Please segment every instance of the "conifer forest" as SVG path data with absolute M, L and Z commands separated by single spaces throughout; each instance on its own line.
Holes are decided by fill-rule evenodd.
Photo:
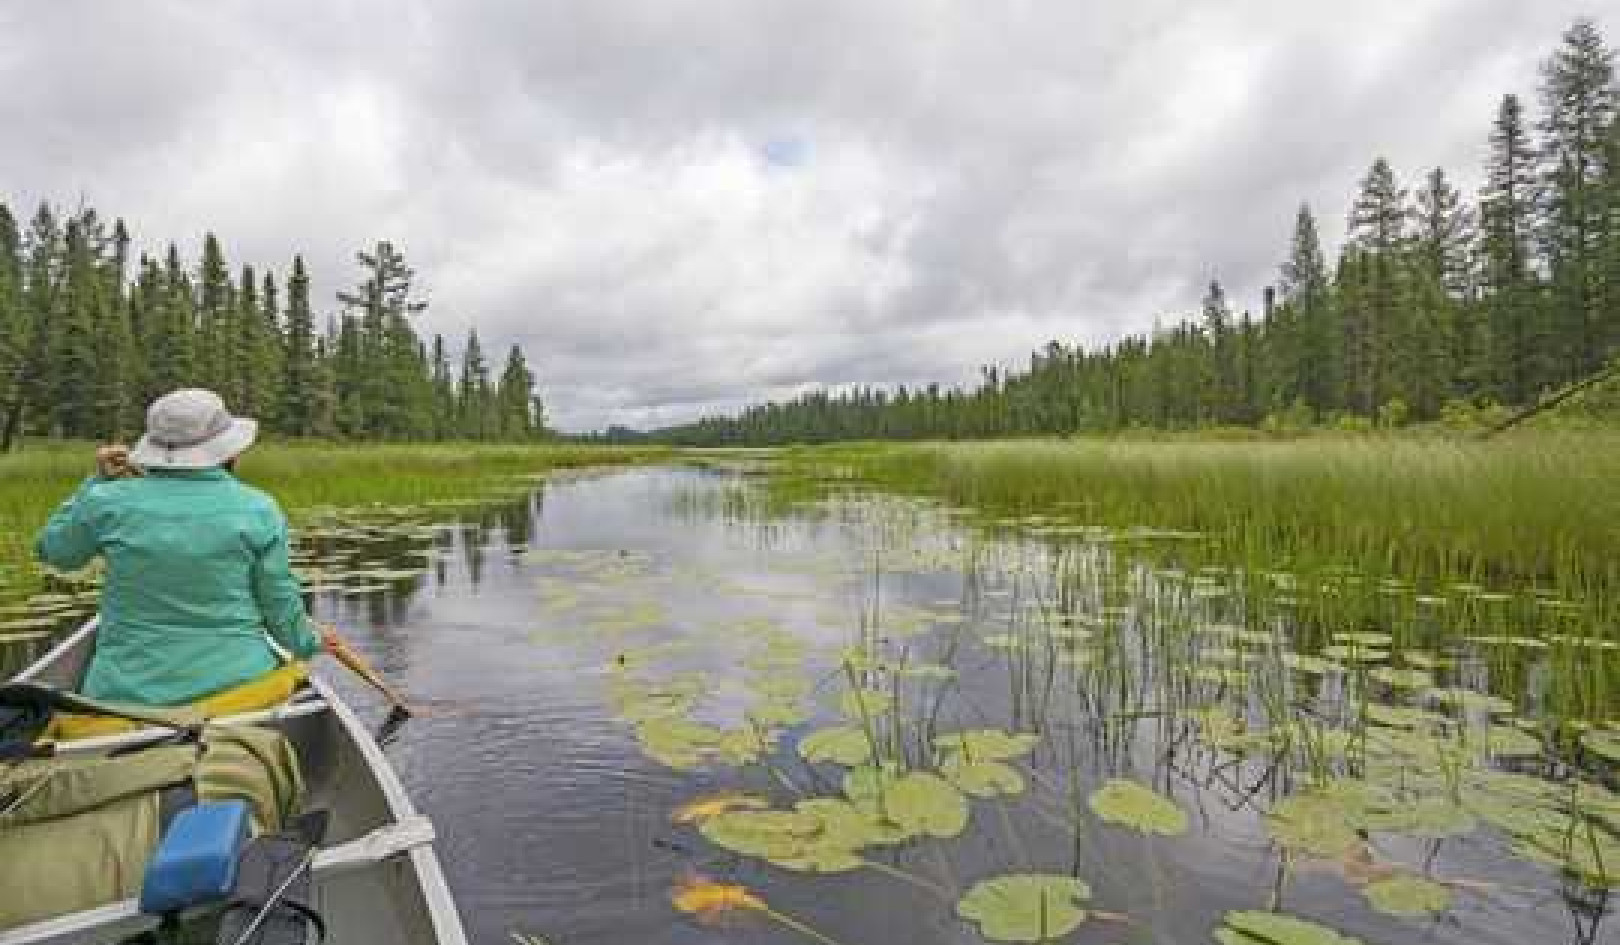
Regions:
M 372 441 L 527 441 L 545 432 L 545 413 L 525 353 L 513 344 L 497 374 L 472 330 L 455 354 L 442 337 L 421 338 L 411 320 L 427 306 L 413 294 L 414 271 L 388 240 L 357 253 L 357 285 L 337 295 L 338 314 L 318 316 L 304 261 L 295 255 L 285 277 L 244 266 L 234 273 L 216 236 L 207 234 L 194 267 L 172 242 L 162 256 L 131 259 L 132 235 L 121 218 L 108 223 L 91 207 L 66 213 L 44 204 L 24 223 L 0 203 L 0 452 L 27 436 L 122 439 L 140 432 L 146 403 L 177 387 L 205 387 L 219 391 L 231 407 L 284 437 Z
M 1263 426 L 1296 430 L 1320 424 L 1356 427 L 1464 417 L 1496 405 L 1522 406 L 1602 369 L 1620 346 L 1620 128 L 1614 51 L 1591 21 L 1576 22 L 1543 66 L 1535 100 L 1504 94 L 1488 133 L 1489 156 L 1479 194 L 1463 194 L 1445 168 L 1435 167 L 1406 180 L 1383 157 L 1372 160 L 1347 213 L 1343 245 L 1330 260 L 1323 234 L 1338 221 L 1301 205 L 1274 284 L 1265 288 L 1260 312 L 1237 311 L 1220 281 L 1211 281 L 1199 312 L 1150 333 L 1091 348 L 1054 339 L 1018 371 L 986 365 L 977 388 L 863 386 L 839 392 L 822 391 L 659 432 L 655 439 L 695 445 L 751 445 L 881 438 L 913 439 L 1114 432 L 1134 428 L 1185 429 L 1216 425 Z

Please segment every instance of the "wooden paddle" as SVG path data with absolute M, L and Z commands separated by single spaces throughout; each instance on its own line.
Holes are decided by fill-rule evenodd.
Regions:
M 423 714 L 408 706 L 404 699 L 390 686 L 366 658 L 352 648 L 338 633 L 335 626 L 328 625 L 323 628 L 322 638 L 326 650 L 348 669 L 383 695 L 391 705 L 390 718 L 400 721 Z

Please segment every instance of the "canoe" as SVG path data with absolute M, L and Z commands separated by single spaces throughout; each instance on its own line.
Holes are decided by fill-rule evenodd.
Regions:
M 307 786 L 309 808 L 330 811 L 330 826 L 313 863 L 315 898 L 334 945 L 466 945 L 466 937 L 436 854 L 432 824 L 414 808 L 379 745 L 352 710 L 317 672 L 287 705 L 217 721 L 223 724 L 257 724 L 280 729 L 297 748 Z M 0 945 L 114 943 L 156 925 L 155 919 L 140 914 L 133 899 L 0 932 Z M 96 628 L 94 619 L 15 677 L 67 689 L 75 689 L 93 652 Z M 171 733 L 160 728 L 68 742 L 57 748 L 62 753 L 102 753 L 160 739 Z

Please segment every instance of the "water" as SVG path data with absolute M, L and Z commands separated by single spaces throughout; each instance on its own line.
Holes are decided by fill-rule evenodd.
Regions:
M 1258 812 L 1280 797 L 1255 769 L 1210 751 L 1167 752 L 1154 718 L 1099 727 L 1097 718 L 1155 698 L 1073 686 L 1065 666 L 1029 657 L 1070 647 L 1031 642 L 1029 613 L 1048 613 L 1068 587 L 1065 609 L 1096 609 L 1108 600 L 1074 600 L 1076 584 L 1059 582 L 1046 546 L 985 541 L 950 516 L 908 500 L 874 497 L 801 513 L 768 514 L 743 480 L 727 474 L 689 469 L 641 469 L 557 480 L 471 527 L 439 530 L 427 575 L 384 595 L 318 595 L 318 615 L 337 620 L 388 677 L 435 714 L 409 724 L 388 751 L 416 802 L 438 825 L 440 856 L 474 942 L 499 943 L 522 931 L 558 945 L 809 941 L 804 935 L 754 912 L 714 927 L 672 909 L 670 890 L 692 873 L 747 886 L 776 909 L 844 945 L 982 942 L 976 928 L 954 915 L 954 901 L 979 879 L 1024 872 L 1078 875 L 1091 886 L 1094 916 L 1063 942 L 1206 943 L 1228 910 L 1265 909 L 1278 887 L 1278 857 Z M 971 821 L 963 835 L 868 850 L 884 866 L 828 875 L 790 872 L 724 851 L 670 816 L 684 803 L 719 791 L 748 790 L 783 806 L 805 795 L 837 796 L 839 768 L 799 762 L 792 748 L 804 734 L 838 722 L 852 646 L 897 665 L 948 664 L 956 678 L 904 677 L 901 737 L 914 761 L 930 733 L 961 728 L 1040 731 L 1040 747 L 1012 764 L 1031 785 L 1021 796 L 971 802 Z M 1619 942 L 1613 926 L 1594 925 L 1555 871 L 1512 855 L 1498 832 L 1484 826 L 1444 841 L 1431 865 L 1435 875 L 1465 881 L 1440 917 L 1397 918 L 1374 912 L 1360 895 L 1354 863 L 1297 865 L 1281 889 L 1282 908 L 1373 943 Z M 685 771 L 654 761 L 623 712 L 648 706 L 647 688 L 663 684 L 695 721 L 742 733 L 746 714 L 797 705 L 805 719 L 773 726 L 778 746 L 759 763 L 733 765 L 709 756 Z M 1121 775 L 1158 787 L 1191 816 L 1185 835 L 1161 838 L 1101 824 L 1083 801 L 1104 779 Z M 1370 861 L 1423 866 L 1429 842 L 1377 834 Z M 1091 669 L 1088 679 L 1138 686 L 1149 674 Z M 1071 555 L 1066 566 L 1126 568 L 1125 562 Z

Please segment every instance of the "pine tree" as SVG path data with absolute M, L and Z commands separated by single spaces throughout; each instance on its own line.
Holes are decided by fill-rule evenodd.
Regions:
M 262 279 L 257 312 L 259 327 L 254 336 L 255 345 L 252 358 L 255 389 L 255 407 L 257 414 L 273 429 L 280 429 L 279 411 L 283 402 L 282 385 L 285 374 L 286 338 L 279 303 L 279 284 L 273 273 L 267 271 Z
M 432 435 L 435 440 L 445 440 L 454 438 L 456 433 L 456 388 L 451 366 L 442 335 L 435 333 L 432 344 L 431 363 L 431 380 L 433 392 L 433 418 Z
M 24 357 L 29 333 L 29 327 L 23 302 L 24 284 L 24 262 L 22 238 L 16 220 L 4 202 L 0 202 L 0 396 L 4 396 L 10 382 L 16 375 Z
M 337 432 L 346 439 L 365 439 L 369 432 L 367 420 L 365 395 L 368 388 L 363 386 L 367 368 L 367 353 L 365 349 L 359 320 L 351 315 L 344 315 L 328 330 L 327 343 L 332 353 L 331 363 L 334 380 L 335 404 L 334 422 Z
M 1352 395 L 1349 405 L 1365 416 L 1373 416 L 1388 398 L 1402 393 L 1393 383 L 1400 373 L 1400 365 L 1391 363 L 1408 335 L 1402 322 L 1401 256 L 1406 243 L 1406 191 L 1400 188 L 1386 159 L 1378 158 L 1364 179 L 1350 217 L 1351 244 L 1357 249 L 1358 304 L 1345 312 L 1347 382 Z
M 82 214 L 68 220 L 64 231 L 65 265 L 61 306 L 47 352 L 48 372 L 53 382 L 49 401 L 52 430 L 60 436 L 75 437 L 105 435 L 98 422 L 100 362 L 97 355 L 107 302 L 95 252 L 97 220 Z
M 426 309 L 426 303 L 412 298 L 411 285 L 415 272 L 407 266 L 401 253 L 389 241 L 379 241 L 372 251 L 355 254 L 364 276 L 355 291 L 338 294 L 338 300 L 358 317 L 358 337 L 352 367 L 357 373 L 349 378 L 350 394 L 355 400 L 353 410 L 363 432 L 377 437 L 398 439 L 420 434 L 428 395 L 425 360 L 408 318 Z
M 1337 404 L 1340 387 L 1335 327 L 1330 306 L 1330 285 L 1327 265 L 1313 213 L 1307 205 L 1301 205 L 1297 214 L 1290 255 L 1282 267 L 1280 289 L 1286 305 L 1290 306 L 1297 329 L 1285 368 L 1288 378 L 1283 386 L 1285 407 L 1300 398 L 1318 411 L 1327 411 Z
M 1209 352 L 1207 369 L 1202 371 L 1205 387 L 1195 422 L 1212 421 L 1218 423 L 1236 422 L 1239 403 L 1239 375 L 1236 342 L 1231 312 L 1224 288 L 1218 280 L 1211 280 L 1202 304 L 1202 325 Z
M 499 379 L 496 394 L 497 430 L 501 439 L 526 440 L 533 436 L 535 425 L 532 412 L 533 406 L 535 378 L 526 363 L 521 348 L 514 343 L 509 351 L 507 360 Z
M 307 427 L 302 435 L 331 439 L 339 435 L 338 408 L 338 391 L 335 359 L 328 343 L 329 337 L 316 339 L 309 386 L 305 389 L 308 396 L 304 409 Z
M 1564 35 L 1563 44 L 1543 66 L 1542 96 L 1544 106 L 1542 158 L 1545 195 L 1540 241 L 1550 266 L 1556 313 L 1554 342 L 1560 361 L 1568 367 L 1556 381 L 1568 381 L 1596 370 L 1605 360 L 1610 326 L 1605 324 L 1611 290 L 1604 282 L 1606 236 L 1615 224 L 1608 212 L 1604 172 L 1607 138 L 1616 119 L 1617 97 L 1613 52 L 1607 48 L 1593 21 L 1579 20 Z
M 159 395 L 154 383 L 154 349 L 158 342 L 157 335 L 162 326 L 163 296 L 163 272 L 157 260 L 143 253 L 136 266 L 137 274 L 126 304 L 131 342 L 131 389 L 133 417 L 129 427 L 136 428 L 142 421 L 142 409 Z
M 309 297 L 309 279 L 302 256 L 295 256 L 287 287 L 287 305 L 283 360 L 284 366 L 280 415 L 283 430 L 293 437 L 304 437 L 316 435 L 316 360 L 314 320 Z
M 228 396 L 236 386 L 233 375 L 232 350 L 235 343 L 233 290 L 230 273 L 217 237 L 211 232 L 205 235 L 197 285 L 195 346 L 196 376 L 192 382 Z
M 1510 94 L 1502 100 L 1490 139 L 1491 154 L 1481 200 L 1482 305 L 1484 316 L 1473 337 L 1483 340 L 1468 373 L 1476 389 L 1493 394 L 1507 403 L 1527 403 L 1536 389 L 1549 379 L 1554 366 L 1545 359 L 1547 346 L 1533 270 L 1532 242 L 1538 201 L 1535 157 L 1518 97 Z
M 1474 221 L 1459 192 L 1450 183 L 1443 169 L 1436 167 L 1426 177 L 1411 216 L 1415 222 L 1411 279 L 1412 289 L 1411 374 L 1405 386 L 1411 395 L 1414 414 L 1420 419 L 1435 419 L 1446 401 L 1466 395 L 1471 386 L 1466 367 L 1479 361 L 1478 350 L 1489 341 L 1475 336 L 1472 323 L 1464 318 L 1464 306 L 1473 291 L 1472 249 Z
M 487 365 L 484 360 L 476 329 L 469 332 L 463 351 L 463 358 L 457 394 L 458 429 L 462 436 L 476 440 L 488 439 L 492 433 L 490 384 Z
M 262 417 L 262 404 L 260 378 L 255 372 L 262 348 L 261 334 L 263 325 L 258 294 L 258 280 L 252 267 L 244 265 L 232 296 L 233 312 L 229 323 L 234 335 L 225 340 L 224 361 L 227 366 L 225 382 L 218 391 L 232 408 L 247 416 Z
M 1612 122 L 1605 151 L 1604 190 L 1607 226 L 1603 238 L 1606 294 L 1603 313 L 1603 347 L 1608 358 L 1620 357 L 1620 119 Z

